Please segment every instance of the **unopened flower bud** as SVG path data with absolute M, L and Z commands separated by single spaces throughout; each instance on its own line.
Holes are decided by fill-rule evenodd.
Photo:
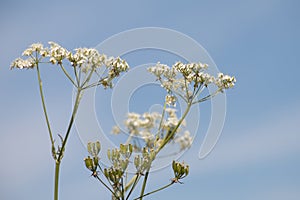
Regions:
M 92 171 L 94 171 L 95 166 L 94 165 L 93 161 L 88 155 L 88 157 L 84 159 L 85 164 L 88 169 Z
M 88 142 L 87 147 L 88 151 L 93 157 L 97 157 L 97 156 L 99 153 L 101 149 L 101 145 L 99 141 L 95 142 Z

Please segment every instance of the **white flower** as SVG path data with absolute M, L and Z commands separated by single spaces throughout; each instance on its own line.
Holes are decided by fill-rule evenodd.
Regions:
M 175 97 L 179 97 L 183 98 L 187 102 L 192 101 L 198 97 L 205 87 L 211 84 L 215 84 L 219 89 L 217 92 L 221 91 L 224 89 L 232 88 L 236 82 L 235 78 L 221 73 L 216 78 L 205 71 L 208 69 L 208 65 L 200 62 L 198 63 L 189 63 L 185 64 L 181 62 L 177 62 L 171 67 L 158 63 L 154 66 L 148 68 L 148 71 L 156 76 L 158 81 L 160 81 L 162 87 L 167 90 L 167 92 L 175 95 Z M 168 98 L 168 102 L 170 103 L 172 99 Z
M 112 79 L 118 76 L 119 76 L 120 73 L 128 70 L 129 67 L 126 61 L 121 59 L 122 58 L 117 57 L 117 58 L 110 57 L 109 60 L 105 61 L 106 66 L 110 69 L 109 74 L 109 78 Z
M 190 147 L 193 141 L 193 139 L 190 135 L 190 132 L 189 131 L 185 131 L 183 135 L 179 136 L 178 135 L 175 139 L 175 143 L 178 143 L 180 146 L 180 150 L 183 150 Z
M 209 74 L 207 73 L 200 72 L 196 74 L 195 73 L 192 79 L 195 83 L 196 84 L 201 83 L 199 84 L 204 84 L 206 86 L 209 84 L 214 83 L 215 78 Z
M 201 62 L 197 63 L 192 63 L 184 64 L 181 62 L 177 62 L 171 67 L 173 68 L 177 71 L 183 74 L 183 76 L 188 76 L 193 73 L 194 74 L 196 74 L 207 69 L 208 65 L 207 64 L 199 63 Z
M 176 106 L 176 97 L 173 95 L 168 95 L 170 94 L 166 95 L 165 99 L 166 103 L 166 104 Z
M 125 125 L 130 133 L 137 135 L 139 133 L 140 119 L 139 121 L 140 115 L 136 113 L 128 113 L 127 120 L 126 118 Z
M 55 63 L 61 64 L 63 59 L 67 57 L 68 53 L 68 51 L 64 48 L 62 47 L 58 44 L 54 42 L 49 42 L 50 46 L 50 62 L 53 64 L 57 64 Z
M 161 64 L 158 62 L 155 66 L 149 67 L 148 70 L 149 72 L 154 74 L 155 76 L 160 77 L 163 75 L 164 75 L 170 78 L 170 77 L 172 74 L 171 70 L 170 72 L 170 67 L 166 65 L 162 64 Z
M 33 52 L 37 52 L 39 53 L 44 50 L 43 45 L 44 44 L 39 43 L 35 43 L 33 44 L 22 53 L 23 56 L 28 56 L 32 55 Z
M 26 60 L 19 58 L 18 58 L 12 62 L 11 65 L 11 69 L 15 68 L 24 69 L 30 69 L 34 68 L 35 64 L 34 60 L 31 58 L 26 59 Z
M 232 88 L 235 84 L 236 80 L 235 77 L 232 77 L 228 75 L 224 75 L 223 73 L 220 73 L 219 72 L 218 77 L 215 82 L 216 84 L 221 90 L 224 89 Z
M 110 56 L 112 57 L 108 57 L 107 59 L 107 56 L 104 62 L 104 64 L 108 67 L 110 67 L 112 64 L 114 60 L 114 57 Z

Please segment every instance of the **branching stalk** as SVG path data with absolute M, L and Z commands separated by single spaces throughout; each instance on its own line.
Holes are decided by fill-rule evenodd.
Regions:
M 160 188 L 145 194 L 142 196 L 138 197 L 133 200 L 136 200 L 141 199 L 141 198 L 149 195 L 160 191 L 167 188 L 175 183 L 175 182 L 172 181 L 172 182 Z
M 39 85 L 40 96 L 41 98 L 43 110 L 45 117 L 47 126 L 50 139 L 52 147 L 52 155 L 53 153 L 53 147 L 55 150 L 53 135 L 52 133 L 50 124 L 48 116 L 46 107 L 45 102 L 43 91 L 42 85 L 42 81 L 41 79 L 39 67 L 38 63 L 36 63 L 37 69 L 37 73 Z

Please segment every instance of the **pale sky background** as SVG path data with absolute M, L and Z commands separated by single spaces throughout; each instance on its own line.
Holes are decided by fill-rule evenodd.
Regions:
M 296 200 L 300 199 L 300 128 L 300 101 L 299 66 L 300 24 L 299 1 L 285 0 L 219 1 L 185 1 L 181 3 L 163 1 L 98 1 L 94 0 L 78 1 L 22 1 L 12 0 L 0 2 L 0 83 L 1 87 L 0 110 L 0 151 L 1 155 L 0 176 L 0 199 L 7 200 L 32 199 L 30 200 L 52 199 L 54 163 L 50 155 L 50 148 L 45 121 L 43 116 L 35 71 L 9 70 L 10 62 L 21 54 L 28 45 L 35 42 L 55 41 L 70 49 L 78 47 L 93 47 L 113 35 L 129 29 L 153 26 L 173 29 L 189 36 L 202 45 L 209 53 L 221 71 L 235 75 L 238 81 L 236 87 L 227 93 L 227 113 L 225 125 L 219 142 L 209 156 L 202 160 L 198 159 L 199 141 L 181 158 L 191 165 L 190 175 L 185 179 L 183 185 L 177 185 L 145 199 L 194 199 L 217 200 L 225 199 L 238 200 Z M 89 172 L 84 168 L 83 159 L 87 153 L 74 129 L 70 138 L 62 166 L 60 199 L 109 199 L 107 191 L 91 177 Z M 44 70 L 44 79 L 49 113 L 56 133 L 64 132 L 71 110 L 71 96 L 72 89 L 54 67 Z M 169 182 L 172 177 L 170 167 L 151 175 L 148 191 Z M 144 63 L 143 57 L 137 57 L 137 63 Z

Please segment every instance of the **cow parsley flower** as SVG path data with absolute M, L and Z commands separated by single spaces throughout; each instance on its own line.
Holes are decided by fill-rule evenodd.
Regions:
M 183 135 L 177 136 L 174 141 L 180 145 L 180 150 L 182 150 L 186 149 L 190 147 L 193 141 L 193 138 L 191 136 L 189 131 L 185 131 Z
M 224 75 L 223 73 L 219 73 L 217 78 L 215 82 L 216 84 L 219 88 L 219 89 L 223 90 L 224 89 L 228 89 L 234 87 L 236 81 L 235 77 L 232 77 L 228 75 Z
M 34 68 L 35 64 L 35 61 L 31 58 L 25 59 L 25 60 L 21 58 L 18 58 L 16 59 L 12 62 L 10 67 L 11 69 L 15 68 L 24 69 L 30 69 Z
M 176 97 L 173 95 L 168 94 L 167 96 L 166 94 L 165 100 L 167 105 L 177 106 L 176 105 Z
M 62 47 L 58 44 L 54 42 L 49 42 L 50 46 L 50 62 L 53 64 L 57 64 L 55 63 L 61 64 L 63 59 L 67 57 L 68 53 L 68 50 Z
M 166 89 L 167 92 L 171 94 L 175 94 L 175 97 L 179 97 L 183 98 L 187 102 L 195 103 L 193 101 L 198 97 L 205 87 L 208 87 L 208 85 L 213 84 L 218 87 L 218 92 L 228 89 L 233 87 L 236 81 L 234 77 L 220 73 L 219 72 L 218 77 L 214 77 L 214 76 L 206 72 L 208 68 L 208 65 L 203 63 L 189 63 L 185 64 L 181 62 L 177 62 L 171 67 L 158 63 L 154 66 L 149 67 L 148 71 L 157 77 L 157 80 L 160 81 L 162 87 Z M 168 97 L 167 102 L 171 104 L 171 99 Z M 210 98 L 204 97 L 205 101 Z M 195 101 L 196 103 L 200 101 Z
M 33 52 L 35 52 L 39 53 L 43 51 L 44 51 L 44 49 L 43 44 L 39 43 L 35 43 L 33 44 L 22 53 L 23 56 L 29 56 L 33 55 Z

